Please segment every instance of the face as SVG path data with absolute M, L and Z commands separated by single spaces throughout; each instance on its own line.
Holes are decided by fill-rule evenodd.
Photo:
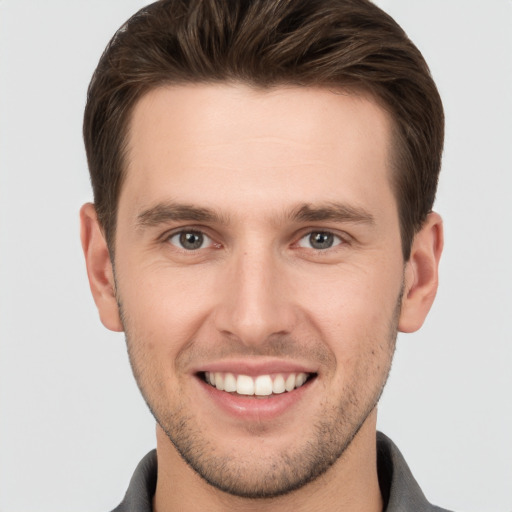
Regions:
M 156 89 L 136 104 L 130 127 L 126 177 L 119 200 L 115 258 L 116 293 L 136 381 L 161 428 L 187 463 L 212 485 L 241 497 L 276 496 L 306 484 L 335 463 L 373 412 L 389 372 L 396 336 L 404 272 L 396 201 L 390 185 L 390 122 L 384 110 L 367 97 L 310 88 L 282 88 L 260 91 L 239 85 L 190 85 Z

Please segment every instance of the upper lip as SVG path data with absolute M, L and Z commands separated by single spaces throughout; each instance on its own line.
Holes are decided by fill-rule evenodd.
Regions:
M 317 369 L 310 365 L 290 360 L 276 359 L 245 359 L 228 359 L 211 362 L 199 365 L 193 369 L 193 373 L 210 372 L 215 372 L 239 374 L 253 376 L 282 373 L 317 373 Z

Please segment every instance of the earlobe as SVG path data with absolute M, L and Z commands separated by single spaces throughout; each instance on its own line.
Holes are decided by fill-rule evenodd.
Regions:
M 428 215 L 423 226 L 414 238 L 411 250 L 411 255 L 405 269 L 405 281 L 401 312 L 398 327 L 401 332 L 414 332 L 421 327 L 433 303 L 438 287 L 438 269 L 444 241 L 442 219 L 437 213 L 433 212 Z
M 115 285 L 112 265 L 108 248 L 103 232 L 99 224 L 93 203 L 85 203 L 80 210 L 81 240 L 85 258 L 90 287 L 95 302 L 102 322 L 109 330 L 121 332 L 123 328 L 120 318 L 115 292 Z

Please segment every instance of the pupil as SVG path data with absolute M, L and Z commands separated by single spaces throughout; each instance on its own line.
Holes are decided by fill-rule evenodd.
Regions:
M 185 232 L 180 234 L 180 243 L 185 249 L 190 250 L 197 249 L 201 247 L 203 243 L 203 235 L 200 233 L 189 232 Z
M 333 244 L 333 235 L 329 233 L 317 232 L 319 233 L 314 233 L 310 235 L 310 242 L 312 246 L 317 249 L 325 249 L 330 248 Z

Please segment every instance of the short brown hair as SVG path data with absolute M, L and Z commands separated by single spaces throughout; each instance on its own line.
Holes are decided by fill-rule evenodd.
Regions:
M 422 55 L 392 18 L 368 0 L 160 0 L 141 9 L 118 30 L 103 53 L 89 86 L 84 121 L 84 137 L 97 214 L 111 251 L 114 247 L 117 205 L 126 166 L 124 160 L 130 115 L 136 102 L 151 89 L 168 84 L 236 82 L 267 88 L 281 85 L 322 86 L 369 92 L 391 115 L 394 122 L 393 185 L 398 204 L 404 260 L 409 258 L 412 239 L 432 208 L 436 193 L 444 136 L 444 117 L 441 99 Z

